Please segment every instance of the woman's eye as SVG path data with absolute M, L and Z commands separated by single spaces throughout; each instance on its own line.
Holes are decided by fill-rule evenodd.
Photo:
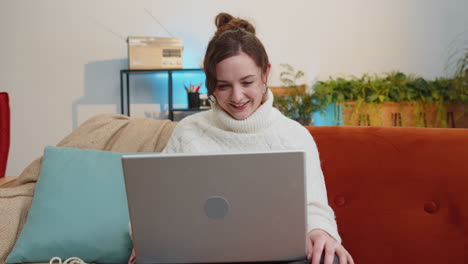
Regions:
M 253 81 L 249 81 L 251 82 L 243 82 L 243 85 L 247 86 L 253 83 Z
M 219 90 L 220 89 L 224 89 L 229 87 L 229 85 L 225 85 L 227 84 L 223 85 L 218 85 Z

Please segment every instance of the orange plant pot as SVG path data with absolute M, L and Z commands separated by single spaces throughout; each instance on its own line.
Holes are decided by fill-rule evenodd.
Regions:
M 355 101 L 340 104 L 343 110 L 343 121 L 344 125 L 359 126 L 374 126 L 397 127 L 435 127 L 468 128 L 468 103 L 454 104 L 450 104 L 446 107 L 446 111 L 439 109 L 435 103 L 429 104 L 419 104 L 415 102 L 400 102 L 368 103 L 363 103 L 357 107 Z

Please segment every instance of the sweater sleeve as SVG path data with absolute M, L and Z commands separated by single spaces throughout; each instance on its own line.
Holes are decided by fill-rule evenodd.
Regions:
M 305 133 L 303 136 L 304 143 L 303 143 L 306 153 L 306 178 L 307 200 L 307 224 L 307 229 L 309 232 L 315 229 L 320 229 L 325 231 L 338 241 L 341 244 L 341 239 L 338 233 L 337 226 L 335 219 L 335 215 L 332 208 L 329 206 L 328 201 L 324 177 L 320 164 L 320 160 L 318 150 L 314 140 L 308 131 L 304 127 Z
M 181 152 L 181 139 L 183 131 L 183 127 L 182 129 L 180 122 L 174 129 L 174 130 L 165 147 L 162 152 L 165 153 L 177 153 Z
M 203 119 L 203 112 L 186 117 L 180 121 L 178 123 L 174 129 L 171 136 L 162 152 L 165 153 L 184 153 L 197 152 L 193 147 L 193 143 L 200 142 L 200 130 L 198 126 L 200 122 L 206 122 Z

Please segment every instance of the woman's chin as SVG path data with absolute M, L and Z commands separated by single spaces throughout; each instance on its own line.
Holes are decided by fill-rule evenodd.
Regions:
M 250 111 L 244 111 L 246 110 L 239 112 L 238 111 L 234 112 L 231 112 L 229 113 L 231 117 L 237 120 L 242 120 L 246 119 L 251 116 L 252 112 Z

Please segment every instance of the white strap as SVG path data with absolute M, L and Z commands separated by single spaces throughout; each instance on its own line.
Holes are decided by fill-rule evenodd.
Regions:
M 79 258 L 75 257 L 71 257 L 67 259 L 62 263 L 62 259 L 59 257 L 54 257 L 50 260 L 49 264 L 54 264 L 57 260 L 58 262 L 58 264 L 88 264 Z

